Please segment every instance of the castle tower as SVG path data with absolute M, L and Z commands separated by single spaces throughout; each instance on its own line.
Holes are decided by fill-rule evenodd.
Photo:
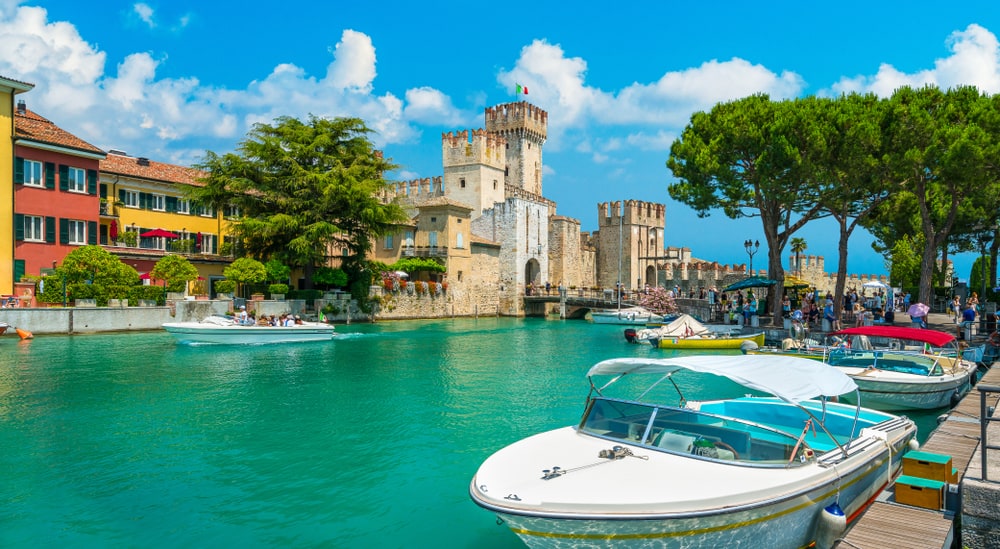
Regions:
M 507 161 L 506 142 L 503 137 L 479 129 L 470 131 L 450 132 L 442 134 L 442 159 L 444 172 L 443 181 L 445 195 L 451 199 L 472 207 L 472 219 L 477 218 L 484 210 L 505 199 L 504 184 L 504 169 Z
M 598 230 L 597 284 L 604 288 L 614 288 L 619 278 L 625 289 L 636 290 L 647 284 L 652 286 L 657 284 L 656 261 L 663 256 L 665 245 L 665 205 L 656 203 L 634 200 L 598 204 Z
M 542 147 L 547 135 L 547 113 L 538 107 L 523 101 L 521 102 L 503 104 L 487 108 L 485 112 L 486 131 L 506 138 L 507 148 L 506 183 L 538 196 L 542 196 Z

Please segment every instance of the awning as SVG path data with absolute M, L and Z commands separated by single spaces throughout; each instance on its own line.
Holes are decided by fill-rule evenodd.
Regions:
M 884 337 L 917 341 L 940 347 L 945 345 L 956 339 L 956 335 L 935 330 L 898 326 L 862 326 L 849 328 L 835 332 L 830 335 L 865 335 L 871 337 Z
M 764 277 L 750 277 L 730 285 L 722 290 L 724 292 L 729 292 L 748 288 L 767 287 L 777 284 L 777 280 L 762 278 Z
M 141 237 L 146 238 L 156 237 L 171 238 L 179 238 L 179 235 L 169 231 L 163 229 L 157 228 L 140 234 Z

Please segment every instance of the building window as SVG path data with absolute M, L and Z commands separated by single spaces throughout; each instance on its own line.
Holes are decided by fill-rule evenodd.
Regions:
M 414 231 L 406 231 L 404 239 L 404 245 L 408 247 L 414 247 Z
M 430 231 L 428 237 L 429 235 L 429 243 L 430 247 L 437 247 L 438 244 L 437 231 Z
M 240 211 L 238 206 L 228 205 L 224 207 L 224 216 L 228 219 L 238 219 L 240 216 Z
M 86 171 L 80 168 L 69 167 L 67 172 L 68 174 L 68 191 L 75 192 L 86 193 L 87 189 Z
M 201 233 L 200 237 L 201 243 L 200 253 L 205 254 L 213 254 L 217 253 L 216 242 L 216 235 L 212 234 L 205 233 Z
M 40 187 L 44 187 L 43 170 L 43 166 L 41 162 L 29 160 L 25 160 L 23 164 L 24 166 L 24 179 L 23 183 L 26 185 Z
M 436 223 L 436 217 L 431 216 L 433 217 L 430 218 L 430 222 L 432 223 Z
M 392 249 L 393 247 L 393 235 L 390 234 L 385 236 L 384 247 L 384 249 Z
M 157 211 L 165 211 L 165 195 L 153 194 L 150 197 L 150 209 Z
M 68 244 L 75 245 L 87 245 L 86 232 L 86 227 L 87 223 L 85 221 L 73 220 L 68 220 L 69 240 Z
M 24 215 L 24 240 L 27 241 L 44 242 L 44 218 L 39 216 L 32 216 Z
M 456 247 L 460 249 L 464 248 L 464 243 L 463 234 L 462 232 L 458 232 L 456 238 Z
M 460 188 L 465 188 L 466 186 L 466 182 L 465 178 L 460 178 Z
M 187 199 L 177 199 L 177 213 L 186 214 L 190 214 L 190 201 Z
M 125 190 L 124 193 L 124 204 L 126 207 L 137 208 L 139 207 L 139 194 L 137 191 Z
M 210 206 L 198 206 L 198 215 L 205 217 L 215 217 L 214 209 Z
M 498 184 L 497 180 L 493 180 L 493 189 L 496 190 L 497 190 Z

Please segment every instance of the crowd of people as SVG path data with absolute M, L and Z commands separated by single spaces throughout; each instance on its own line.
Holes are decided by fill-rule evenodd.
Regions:
M 238 324 L 248 326 L 292 326 L 304 324 L 300 316 L 287 313 L 283 313 L 279 315 L 263 315 L 257 316 L 255 312 L 248 312 L 245 305 L 241 305 L 235 319 Z

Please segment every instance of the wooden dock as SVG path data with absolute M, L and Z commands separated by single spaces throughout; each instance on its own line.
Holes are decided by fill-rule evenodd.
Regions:
M 833 547 L 840 549 L 882 549 L 888 547 L 903 547 L 917 549 L 950 549 L 955 538 L 954 525 L 955 508 L 945 511 L 928 510 L 895 503 L 892 486 L 885 497 L 874 503 Z M 974 388 L 947 414 L 947 418 L 934 430 L 920 450 L 952 456 L 952 466 L 958 470 L 958 483 L 963 478 L 980 443 L 980 394 Z M 1000 385 L 1000 368 L 989 370 L 979 382 L 991 385 Z M 988 397 L 988 405 L 996 406 L 1000 397 L 993 395 Z

